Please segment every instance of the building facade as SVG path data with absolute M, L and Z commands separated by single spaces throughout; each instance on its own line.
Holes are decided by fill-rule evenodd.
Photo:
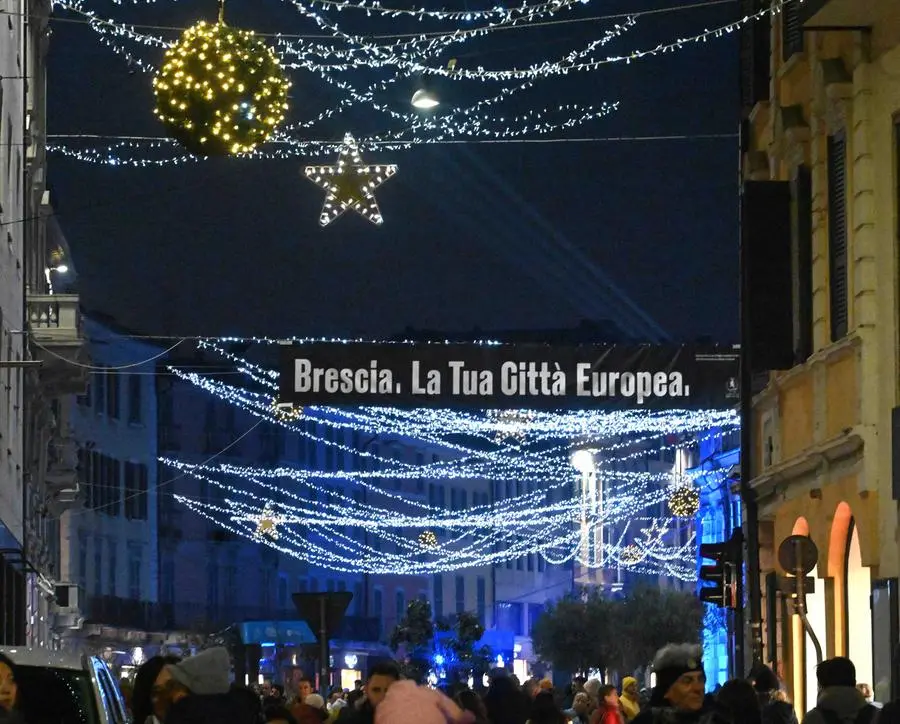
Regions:
M 4 644 L 54 646 L 57 642 L 52 625 L 52 603 L 59 564 L 58 518 L 66 509 L 78 504 L 79 494 L 75 458 L 60 411 L 64 397 L 78 392 L 84 384 L 84 354 L 77 294 L 54 286 L 55 279 L 74 269 L 65 240 L 55 221 L 46 184 L 46 59 L 50 3 L 44 0 L 7 3 L 7 40 L 0 49 L 0 229 L 5 240 L 0 265 L 0 375 L 4 377 L 5 405 L 0 417 L 3 457 L 0 467 L 0 558 L 0 584 L 2 592 L 0 639 Z
M 782 676 L 799 713 L 813 707 L 816 699 L 816 646 L 777 583 L 779 545 L 792 533 L 811 537 L 819 554 L 812 575 L 815 589 L 807 597 L 809 619 L 824 656 L 848 655 L 856 664 L 858 680 L 873 685 L 877 701 L 896 698 L 897 586 L 900 558 L 896 537 L 898 487 L 898 243 L 898 151 L 900 147 L 900 6 L 890 0 L 810 0 L 791 4 L 745 36 L 743 61 L 745 123 L 743 164 L 745 181 L 763 182 L 771 192 L 768 210 L 745 202 L 745 220 L 752 222 L 774 213 L 783 215 L 785 232 L 778 253 L 789 259 L 788 299 L 781 313 L 792 322 L 787 360 L 754 398 L 751 487 L 759 503 L 764 625 L 762 635 L 765 658 Z
M 108 319 L 96 315 L 85 317 L 84 326 L 91 363 L 90 381 L 84 393 L 71 399 L 68 408 L 70 435 L 76 445 L 79 475 L 83 490 L 82 506 L 63 515 L 60 521 L 61 552 L 59 585 L 72 587 L 77 591 L 57 617 L 60 632 L 67 632 L 71 644 L 102 651 L 109 647 L 127 651 L 146 641 L 153 632 L 152 617 L 143 622 L 135 614 L 150 611 L 158 600 L 157 499 L 157 450 L 156 363 L 164 351 L 137 338 Z

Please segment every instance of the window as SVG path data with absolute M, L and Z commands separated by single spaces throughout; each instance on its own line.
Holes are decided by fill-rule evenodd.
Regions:
M 798 364 L 805 362 L 813 351 L 812 257 L 812 219 L 813 215 L 811 173 L 807 166 L 799 165 L 792 186 L 792 282 L 794 361 Z
M 849 304 L 848 281 L 848 230 L 847 221 L 846 134 L 844 130 L 828 137 L 827 153 L 828 167 L 828 218 L 829 272 L 830 276 L 829 293 L 831 340 L 836 341 L 847 335 L 848 329 Z
M 286 575 L 279 575 L 278 584 L 278 605 L 281 610 L 285 610 L 289 607 L 288 594 L 288 583 Z
M 82 589 L 87 590 L 87 573 L 88 539 L 87 535 L 84 531 L 78 530 L 78 562 L 77 579 Z
M 51 721 L 57 724 L 83 724 L 87 722 L 103 721 L 98 710 L 89 673 L 82 670 L 65 669 L 37 666 L 28 666 L 18 665 L 16 669 L 16 681 L 23 705 L 22 717 L 24 721 L 34 722 Z
M 93 396 L 93 406 L 98 415 L 104 412 L 106 396 L 105 392 L 106 382 L 106 373 L 102 366 L 98 365 L 99 369 L 92 374 L 92 382 L 91 384 Z
M 434 615 L 435 619 L 443 617 L 443 575 L 438 573 L 433 575 L 433 603 Z
M 129 557 L 128 582 L 129 598 L 134 601 L 142 600 L 141 580 L 142 576 L 142 552 L 140 544 L 129 544 Z
M 148 469 L 145 465 L 129 462 L 125 462 L 124 467 L 124 511 L 125 517 L 131 520 L 148 520 Z
M 135 374 L 131 374 L 128 378 L 128 423 L 139 424 L 142 420 L 142 412 L 141 408 L 142 398 L 141 379 L 139 375 Z
M 161 562 L 161 569 L 160 594 L 161 600 L 165 603 L 173 603 L 175 598 L 175 570 L 174 561 L 171 554 L 164 556 Z
M 107 560 L 108 572 L 108 585 L 109 595 L 117 596 L 117 540 L 108 540 L 108 556 Z
M 235 604 L 238 595 L 237 588 L 237 567 L 236 562 L 233 557 L 224 568 L 224 580 L 225 602 L 229 604 Z
M 76 404 L 81 407 L 86 407 L 90 406 L 91 402 L 91 385 L 89 381 L 86 386 L 83 394 L 77 395 L 76 400 Z
M 781 34 L 782 44 L 782 57 L 783 61 L 787 61 L 794 55 L 803 51 L 804 47 L 803 26 L 800 14 L 800 3 L 790 3 L 784 5 L 781 10 L 782 20 Z
M 405 592 L 402 588 L 396 591 L 395 598 L 396 622 L 398 623 L 402 620 L 406 613 L 406 597 Z
M 355 614 L 358 616 L 363 616 L 365 612 L 363 586 L 361 583 L 355 583 L 354 588 L 353 601 Z
M 218 607 L 220 598 L 219 593 L 219 564 L 215 557 L 211 556 L 207 561 L 207 605 L 209 609 L 214 610 Z
M 93 568 L 94 584 L 94 595 L 99 597 L 103 595 L 102 584 L 103 563 L 102 554 L 102 538 L 94 538 L 94 564 Z
M 456 576 L 455 585 L 455 594 L 456 612 L 461 613 L 465 611 L 465 580 L 464 576 Z
M 895 149 L 895 165 L 897 176 L 895 180 L 895 195 L 897 206 L 896 208 L 900 209 L 900 114 L 895 118 L 894 125 Z M 897 247 L 899 255 L 900 253 L 900 219 L 898 219 L 898 226 L 895 231 L 898 242 Z M 900 293 L 897 298 L 900 299 Z
M 267 612 L 271 607 L 272 603 L 271 599 L 272 587 L 272 571 L 268 569 L 264 569 L 262 576 L 262 605 Z
M 107 415 L 111 418 L 118 419 L 120 411 L 119 408 L 120 404 L 119 397 L 119 386 L 120 378 L 116 372 L 112 371 L 107 375 L 106 383 L 107 387 L 106 408 Z
M 383 614 L 383 593 L 381 589 L 375 588 L 373 595 L 373 616 L 376 618 L 381 619 Z
M 107 474 L 106 485 L 108 493 L 106 499 L 105 512 L 109 515 L 114 517 L 122 514 L 121 465 L 120 461 L 106 456 L 105 460 L 108 471 Z
M 476 613 L 482 626 L 486 625 L 485 616 L 486 618 L 486 582 L 484 577 L 479 576 L 476 581 L 477 591 Z

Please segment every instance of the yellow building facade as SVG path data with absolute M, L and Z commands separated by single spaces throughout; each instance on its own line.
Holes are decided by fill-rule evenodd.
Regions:
M 900 250 L 900 1 L 890 0 L 795 0 L 770 18 L 768 97 L 755 97 L 745 127 L 744 180 L 791 181 L 793 310 L 795 367 L 770 374 L 765 389 L 754 397 L 752 479 L 749 484 L 759 503 L 764 659 L 778 671 L 799 714 L 815 706 L 815 646 L 777 584 L 779 543 L 792 534 L 810 535 L 818 550 L 814 592 L 808 596 L 809 619 L 825 657 L 848 655 L 857 666 L 858 681 L 873 684 L 877 701 L 887 701 L 900 693 L 897 680 L 898 618 L 897 579 L 900 574 L 897 471 L 892 469 L 900 391 L 898 260 Z

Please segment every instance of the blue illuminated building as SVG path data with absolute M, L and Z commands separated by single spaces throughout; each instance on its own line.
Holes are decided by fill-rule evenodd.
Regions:
M 734 530 L 741 527 L 741 508 L 739 495 L 732 491 L 734 475 L 731 471 L 740 463 L 739 429 L 723 435 L 708 435 L 698 443 L 699 464 L 688 472 L 695 475 L 701 494 L 697 531 L 700 544 L 721 542 L 729 539 Z M 703 634 L 704 662 L 708 690 L 722 684 L 729 678 L 731 657 L 732 623 L 727 611 L 706 603 Z M 698 581 L 701 561 L 698 560 Z

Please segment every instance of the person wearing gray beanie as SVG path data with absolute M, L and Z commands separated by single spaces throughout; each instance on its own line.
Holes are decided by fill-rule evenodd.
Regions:
M 632 720 L 631 724 L 722 724 L 723 720 L 707 701 L 705 695 L 705 676 L 702 659 L 702 647 L 695 644 L 669 644 L 658 651 L 651 666 L 656 679 L 649 706 L 645 708 Z
M 258 724 L 262 715 L 260 699 L 248 689 L 232 685 L 230 678 L 230 657 L 226 648 L 214 647 L 203 651 L 178 663 L 165 666 L 157 678 L 153 688 L 159 692 L 160 707 L 164 724 L 207 724 L 212 721 L 218 724 Z
M 231 687 L 230 676 L 230 657 L 228 651 L 223 647 L 215 647 L 202 651 L 194 656 L 184 659 L 176 664 L 169 664 L 167 668 L 172 680 L 192 694 L 201 695 L 227 694 Z

